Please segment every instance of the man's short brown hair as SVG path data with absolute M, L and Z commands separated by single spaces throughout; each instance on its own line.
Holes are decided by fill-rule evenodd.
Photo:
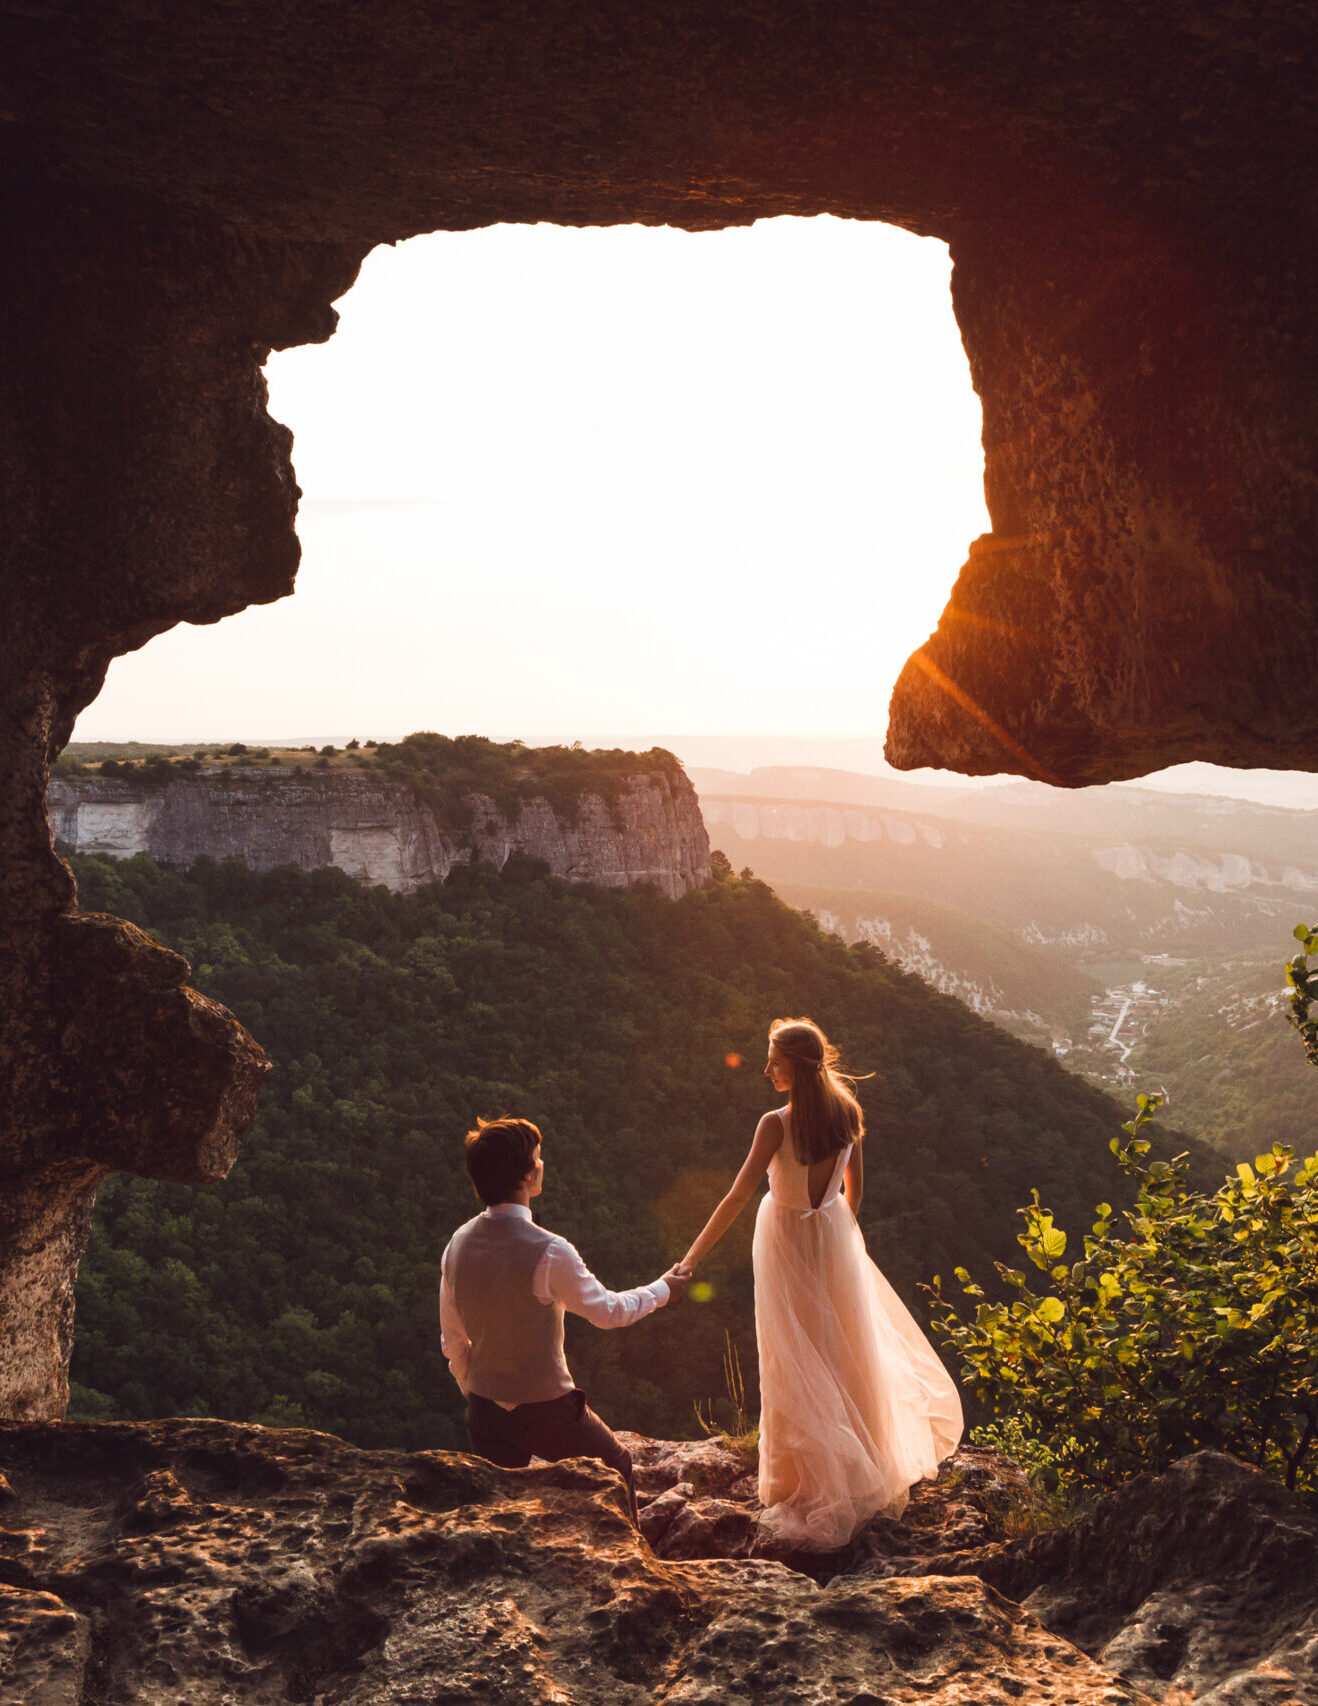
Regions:
M 467 1133 L 465 1139 L 466 1166 L 478 1196 L 489 1207 L 509 1200 L 533 1169 L 536 1149 L 542 1142 L 540 1130 L 530 1121 L 513 1118 L 489 1120 L 478 1118 L 476 1127 Z

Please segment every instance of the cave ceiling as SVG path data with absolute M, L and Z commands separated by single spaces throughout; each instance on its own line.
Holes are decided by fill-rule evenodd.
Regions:
M 951 244 L 956 310 L 985 415 L 986 488 L 994 531 L 973 544 L 939 631 L 908 665 L 894 696 L 889 752 L 897 764 L 1017 771 L 1069 785 L 1127 776 L 1185 757 L 1311 767 L 1318 717 L 1279 661 L 1314 618 L 1314 330 L 1308 276 L 1313 224 L 1314 20 L 1308 4 L 1101 0 L 892 4 L 418 4 L 418 0 L 38 3 L 4 4 L 3 164 L 22 312 L 38 322 L 31 344 L 78 341 L 96 451 L 30 410 L 24 497 L 68 522 L 15 541 L 19 570 L 52 598 L 95 606 L 46 673 L 53 747 L 98 685 L 107 659 L 179 620 L 208 620 L 290 590 L 297 552 L 287 443 L 242 394 L 269 347 L 326 337 L 362 256 L 376 243 L 499 221 L 664 222 L 699 230 L 782 213 L 885 219 Z

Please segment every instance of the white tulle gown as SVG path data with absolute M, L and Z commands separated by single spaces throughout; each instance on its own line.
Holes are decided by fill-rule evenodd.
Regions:
M 795 1157 L 787 1110 L 782 1109 L 783 1140 L 768 1168 L 769 1190 L 758 1209 L 753 1246 L 756 1324 L 761 1392 L 759 1494 L 766 1526 L 774 1538 L 803 1549 L 832 1550 L 843 1545 L 875 1513 L 901 1514 L 913 1483 L 936 1474 L 938 1464 L 956 1449 L 964 1424 L 956 1386 L 912 1316 L 867 1254 L 864 1238 L 841 1189 L 850 1149 L 842 1151 L 818 1208 L 811 1208 L 807 1170 Z

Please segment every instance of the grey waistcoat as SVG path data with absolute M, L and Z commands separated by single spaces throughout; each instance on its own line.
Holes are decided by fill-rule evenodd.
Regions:
M 574 1389 L 564 1352 L 564 1311 L 560 1305 L 539 1303 L 532 1291 L 533 1274 L 554 1235 L 520 1216 L 487 1217 L 480 1214 L 456 1231 L 446 1252 L 445 1269 L 471 1348 L 467 1374 L 468 1391 L 497 1402 L 516 1404 L 548 1401 Z

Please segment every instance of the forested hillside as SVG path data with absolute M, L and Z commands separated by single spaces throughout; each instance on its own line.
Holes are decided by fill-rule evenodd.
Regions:
M 863 946 L 848 947 L 723 863 L 713 884 L 673 902 L 652 889 L 602 890 L 560 882 L 526 860 L 475 868 L 406 897 L 363 886 L 336 871 L 252 873 L 237 863 L 169 872 L 144 858 L 76 861 L 83 905 L 127 915 L 190 957 L 197 986 L 234 1009 L 275 1060 L 239 1163 L 224 1186 L 200 1190 L 116 1176 L 102 1190 L 79 1289 L 74 1415 L 132 1417 L 185 1413 L 317 1425 L 367 1445 L 461 1443 L 459 1397 L 438 1352 L 437 1260 L 450 1230 L 476 1210 L 461 1162 L 461 1136 L 479 1113 L 518 1112 L 543 1126 L 547 1175 L 538 1217 L 573 1240 L 609 1285 L 651 1280 L 680 1253 L 742 1159 L 759 1113 L 775 1099 L 760 1075 L 768 1021 L 805 1012 L 825 1025 L 858 1071 L 870 1128 L 863 1221 L 871 1249 L 909 1301 L 931 1273 L 1015 1258 L 1016 1208 L 1036 1184 L 1062 1224 L 1079 1229 L 1118 1183 L 1107 1144 L 1123 1115 L 1106 1097 Z M 713 1300 L 670 1307 L 629 1331 L 605 1334 L 570 1322 L 568 1344 L 578 1378 L 613 1422 L 671 1436 L 693 1432 L 692 1401 L 719 1394 L 725 1327 L 754 1383 L 748 1214 L 707 1265 Z

